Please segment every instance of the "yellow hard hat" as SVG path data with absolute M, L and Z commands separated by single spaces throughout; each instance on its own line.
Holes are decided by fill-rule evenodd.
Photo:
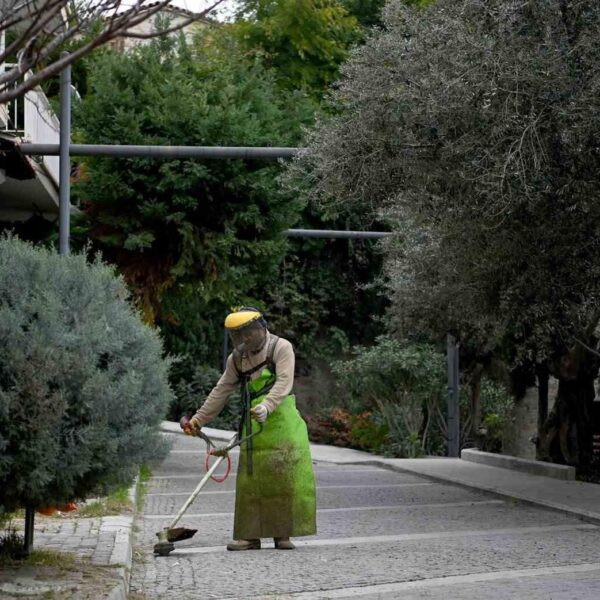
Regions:
M 260 312 L 251 310 L 243 310 L 230 313 L 225 320 L 225 328 L 232 330 L 238 329 L 246 326 L 253 322 L 262 318 L 262 314 Z

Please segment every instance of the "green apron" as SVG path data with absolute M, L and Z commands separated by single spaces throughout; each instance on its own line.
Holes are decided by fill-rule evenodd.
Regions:
M 316 502 L 315 483 L 306 425 L 296 408 L 294 395 L 288 395 L 276 410 L 267 417 L 262 432 L 253 438 L 251 474 L 247 466 L 246 445 L 241 446 L 236 485 L 236 499 L 234 523 L 234 539 L 253 539 L 273 537 L 295 537 L 316 534 Z M 268 368 L 264 368 L 259 376 L 248 384 L 254 398 L 251 402 L 252 408 L 265 399 L 266 394 L 259 395 L 261 390 L 271 387 L 276 377 Z M 258 429 L 257 422 L 251 420 L 252 432 Z M 246 423 L 242 431 L 246 436 Z

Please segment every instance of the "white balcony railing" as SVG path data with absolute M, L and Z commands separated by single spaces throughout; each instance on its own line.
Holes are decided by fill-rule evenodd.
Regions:
M 24 98 L 20 97 L 6 104 L 0 105 L 0 124 L 2 132 L 7 133 L 21 137 L 24 133 L 25 124 L 24 123 Z M 4 63 L 0 71 L 4 72 L 17 66 L 10 63 Z
M 60 123 L 49 102 L 41 88 L 37 87 L 32 90 L 25 95 L 24 114 L 24 131 L 23 138 L 31 143 L 50 144 L 58 144 L 60 136 Z M 43 163 L 50 176 L 56 185 L 58 185 L 59 179 L 59 156 L 43 156 Z
M 5 105 L 0 105 L 0 132 L 13 136 L 27 142 L 36 143 L 50 143 L 55 144 L 59 143 L 59 137 L 60 123 L 47 98 L 41 88 L 37 87 L 18 98 Z M 56 185 L 58 185 L 59 171 L 59 158 L 55 156 L 44 156 L 42 162 L 48 174 Z M 6 63 L 3 70 L 15 66 Z

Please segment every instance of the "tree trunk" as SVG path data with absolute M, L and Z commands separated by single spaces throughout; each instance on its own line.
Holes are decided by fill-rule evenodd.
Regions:
M 538 446 L 540 441 L 543 437 L 543 429 L 548 417 L 548 392 L 549 374 L 547 366 L 546 364 L 538 366 L 537 370 L 538 388 L 538 409 L 537 430 Z
M 539 450 L 540 459 L 582 467 L 589 465 L 593 458 L 593 437 L 594 425 L 592 421 L 594 391 L 594 380 L 598 370 L 597 361 L 584 356 L 579 362 L 572 352 L 561 360 L 558 376 L 559 385 L 555 404 L 541 431 Z
M 476 440 L 481 424 L 481 379 L 483 371 L 483 364 L 477 364 L 473 372 L 470 383 L 471 391 L 471 416 L 472 420 L 471 425 L 471 437 Z
M 26 507 L 25 520 L 24 542 L 23 549 L 23 556 L 28 557 L 29 556 L 33 547 L 34 526 L 35 510 L 32 506 Z

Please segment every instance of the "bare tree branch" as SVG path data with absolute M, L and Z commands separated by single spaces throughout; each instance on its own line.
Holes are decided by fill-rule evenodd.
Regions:
M 19 6 L 6 14 L 2 11 L 0 14 L 0 32 L 14 27 L 20 23 L 29 21 L 32 17 L 32 15 L 26 12 L 21 11 Z M 33 15 L 34 21 L 39 20 L 43 15 L 43 11 L 38 11 L 37 15 Z M 56 3 L 66 6 L 68 0 L 54 0 Z M 48 0 L 48 9 L 52 8 L 53 1 L 52 0 Z M 7 17 L 12 13 L 12 19 Z
M 16 39 L 10 44 L 0 56 L 0 62 L 4 62 L 8 57 L 14 54 L 20 49 L 26 47 L 34 42 L 37 34 L 41 32 L 49 22 L 57 16 L 64 6 L 64 0 L 60 0 L 55 6 L 49 8 L 43 19 L 41 12 L 27 29 Z M 3 82 L 4 77 L 0 77 L 0 82 Z
M 172 33 L 204 18 L 225 0 L 213 0 L 210 6 L 198 13 L 192 14 L 179 23 L 160 30 L 144 33 L 132 31 L 134 27 L 170 7 L 170 0 L 137 0 L 136 5 L 122 12 L 122 0 L 91 0 L 86 3 L 72 4 L 67 0 L 25 0 L 20 3 L 6 1 L 0 9 L 0 32 L 10 28 L 17 32 L 17 36 L 0 54 L 0 64 L 8 62 L 12 58 L 17 65 L 0 74 L 0 104 L 6 103 L 29 91 L 67 66 L 96 48 L 118 38 L 129 38 L 148 39 Z M 54 58 L 60 49 L 76 40 L 81 40 L 80 45 L 70 52 L 69 56 Z M 103 27 L 90 39 L 84 39 L 101 22 Z M 62 13 L 69 6 L 68 23 L 62 19 Z M 24 74 L 33 69 L 33 74 L 24 81 Z
M 4 62 L 7 57 L 17 52 L 22 45 L 35 36 L 38 32 L 42 30 L 44 26 L 54 18 L 66 4 L 66 0 L 59 0 L 54 3 L 50 0 L 43 6 L 44 10 L 35 15 L 31 22 L 11 44 L 5 48 L 4 52 L 0 56 L 0 61 Z M 28 19 L 24 18 L 20 21 L 25 21 Z M 5 27 L 0 27 L 1 31 Z

